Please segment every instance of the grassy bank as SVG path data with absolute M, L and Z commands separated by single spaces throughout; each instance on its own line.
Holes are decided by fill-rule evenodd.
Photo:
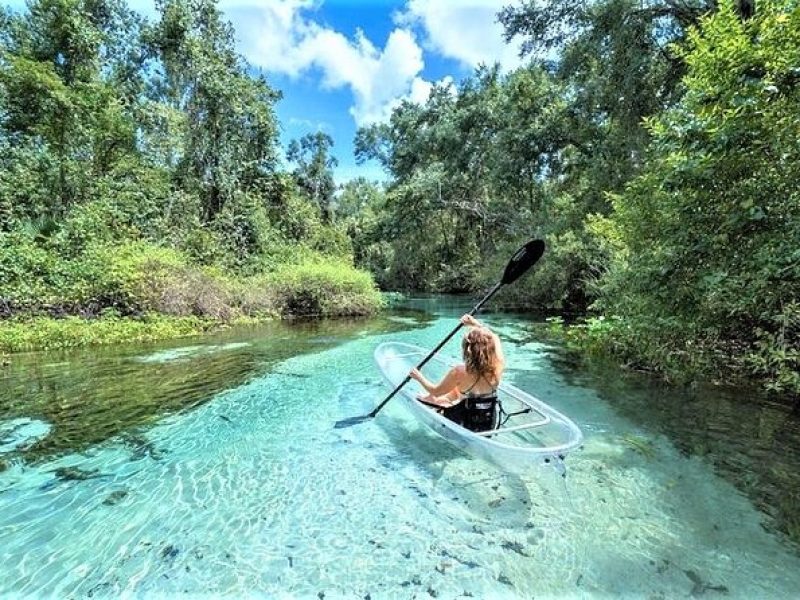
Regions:
M 383 298 L 368 273 L 355 269 L 347 260 L 320 256 L 311 253 L 299 254 L 283 265 L 267 267 L 253 275 L 238 276 L 214 267 L 198 265 L 178 251 L 137 242 L 114 246 L 94 246 L 73 260 L 27 264 L 17 273 L 6 269 L 1 293 L 3 318 L 0 322 L 0 352 L 11 352 L 69 347 L 90 344 L 110 344 L 131 341 L 146 341 L 191 335 L 230 324 L 279 318 L 357 316 L 373 314 L 383 306 Z M 29 261 L 37 261 L 37 255 L 29 255 Z
M 199 317 L 173 317 L 151 313 L 137 318 L 109 316 L 92 319 L 71 316 L 58 319 L 50 317 L 17 318 L 0 323 L 0 351 L 10 353 L 37 350 L 57 349 L 94 344 L 113 344 L 131 342 L 146 342 L 193 335 L 197 335 L 220 326 L 221 322 Z

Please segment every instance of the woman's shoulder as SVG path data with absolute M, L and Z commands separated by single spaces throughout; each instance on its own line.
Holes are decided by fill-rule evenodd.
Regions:
M 459 363 L 451 367 L 450 373 L 460 379 L 462 379 L 468 375 L 465 364 Z

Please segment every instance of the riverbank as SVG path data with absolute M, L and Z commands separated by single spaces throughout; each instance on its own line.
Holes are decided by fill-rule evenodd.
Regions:
M 771 344 L 758 341 L 749 345 L 696 331 L 688 331 L 678 325 L 675 319 L 666 324 L 655 319 L 646 322 L 602 317 L 581 317 L 570 323 L 559 317 L 549 318 L 548 333 L 572 351 L 584 355 L 611 359 L 624 368 L 650 373 L 672 384 L 685 385 L 700 382 L 728 385 L 757 385 L 769 392 L 786 396 L 797 401 L 800 396 L 800 355 L 796 349 L 776 348 Z
M 177 259 L 178 255 L 159 248 L 158 256 L 122 248 L 117 256 L 93 277 L 83 276 L 80 281 L 70 281 L 70 289 L 41 294 L 42 302 L 5 300 L 6 318 L 0 321 L 0 352 L 7 353 L 73 347 L 86 345 L 152 341 L 196 335 L 234 325 L 297 317 L 305 318 L 365 316 L 379 312 L 386 302 L 369 275 L 342 260 L 306 260 L 282 266 L 269 272 L 247 277 L 234 277 L 216 269 L 204 269 Z
M 82 346 L 116 344 L 134 342 L 142 343 L 198 335 L 232 325 L 260 321 L 253 318 L 240 318 L 229 323 L 195 316 L 181 317 L 149 313 L 136 318 L 128 317 L 108 316 L 91 319 L 72 316 L 59 319 L 48 317 L 19 318 L 0 323 L 0 352 L 9 354 L 28 351 L 61 349 Z

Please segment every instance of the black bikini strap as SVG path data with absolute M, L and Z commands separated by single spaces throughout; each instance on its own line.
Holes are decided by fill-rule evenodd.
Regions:
M 471 390 L 477 384 L 480 379 L 480 377 L 478 377 L 470 386 L 470 387 L 464 390 L 462 390 L 462 394 L 465 394 Z
M 462 390 L 462 394 L 466 394 L 468 392 L 482 379 L 491 384 L 484 374 L 480 374 L 468 389 Z M 497 387 L 492 385 L 492 390 L 491 394 L 496 396 L 497 391 Z

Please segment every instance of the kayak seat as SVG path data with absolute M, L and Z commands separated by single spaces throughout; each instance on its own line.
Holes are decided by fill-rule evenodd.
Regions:
M 496 394 L 492 393 L 491 395 L 479 396 L 464 395 L 461 400 L 450 406 L 444 407 L 418 399 L 422 403 L 434 408 L 444 417 L 474 432 L 482 432 L 497 428 L 499 413 L 499 401 Z
M 472 431 L 479 432 L 491 430 L 497 428 L 499 402 L 496 394 L 482 396 L 466 396 L 452 406 L 441 408 L 440 412 L 443 416 Z
M 477 432 L 488 431 L 497 428 L 498 412 L 498 399 L 496 394 L 481 396 L 467 396 L 458 404 L 463 406 L 463 417 L 462 426 L 472 431 Z

